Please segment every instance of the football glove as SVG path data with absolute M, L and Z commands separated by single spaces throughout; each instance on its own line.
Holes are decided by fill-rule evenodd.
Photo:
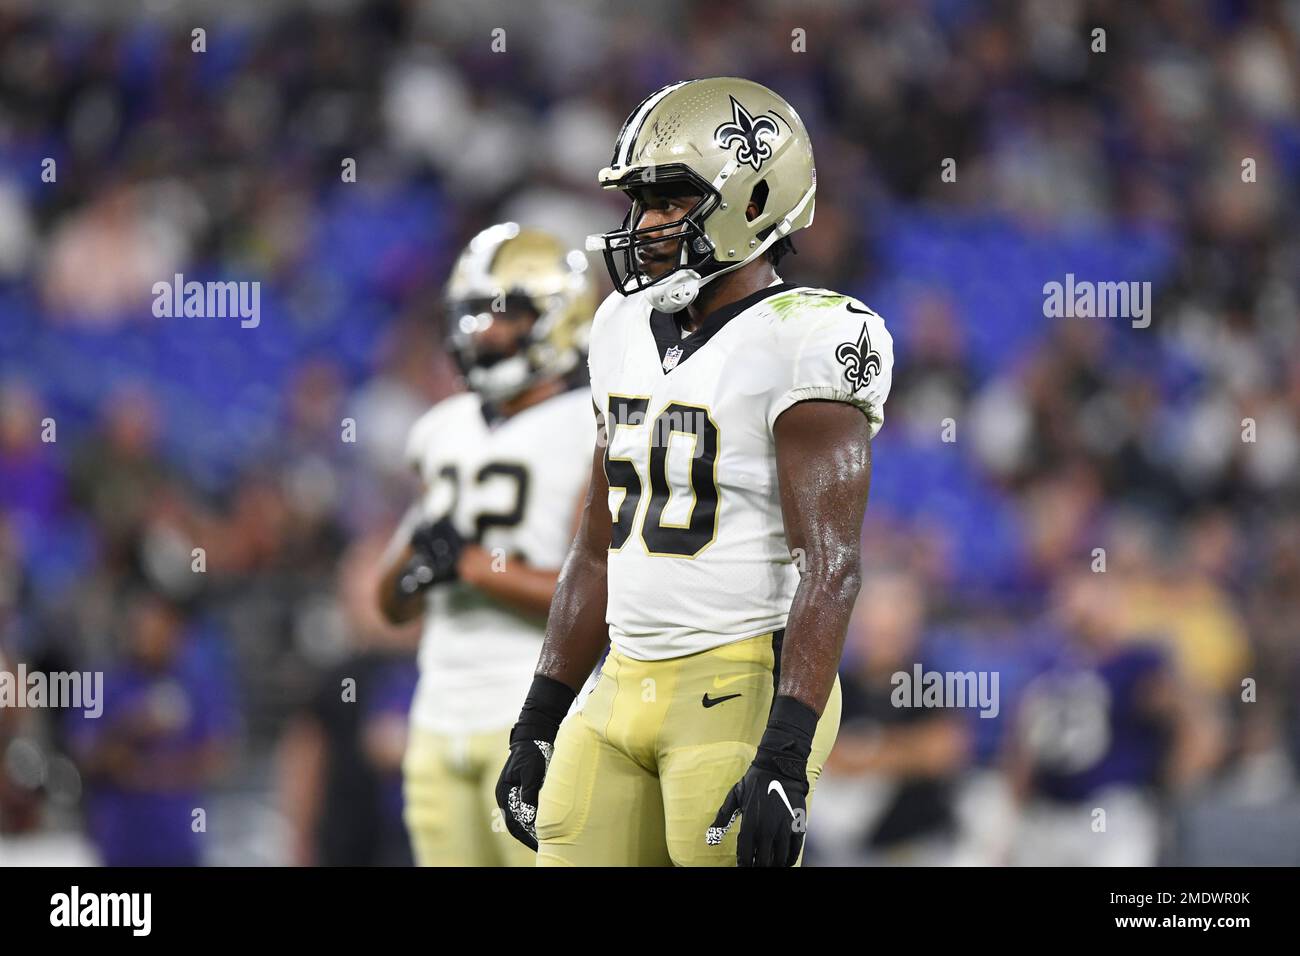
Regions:
M 537 850 L 536 821 L 540 790 L 547 771 L 560 725 L 576 696 L 575 692 L 563 683 L 539 674 L 535 676 L 519 718 L 510 735 L 510 753 L 495 788 L 496 802 L 502 811 L 508 831 L 518 840 L 533 850 Z
M 792 697 L 779 695 L 774 702 L 766 729 L 757 749 L 755 759 L 743 777 L 729 792 L 706 836 L 706 844 L 719 845 L 739 816 L 741 822 L 737 845 L 738 866 L 765 866 L 788 867 L 796 864 L 803 846 L 807 815 L 806 801 L 808 792 L 807 763 L 818 718 L 814 710 Z
M 465 543 L 448 515 L 437 520 L 419 525 L 412 534 L 410 542 L 414 555 L 404 570 L 398 585 L 400 591 L 407 596 L 431 586 L 456 580 L 458 559 Z

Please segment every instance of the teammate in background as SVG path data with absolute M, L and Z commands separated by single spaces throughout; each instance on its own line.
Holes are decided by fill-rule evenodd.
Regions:
M 1026 688 L 1019 707 L 1010 758 L 1012 785 L 1023 806 L 1013 850 L 1013 863 L 1040 866 L 1151 866 L 1157 864 L 1160 842 L 1158 802 L 1164 792 L 1184 787 L 1203 775 L 1217 762 L 1222 736 L 1210 707 L 1180 678 L 1167 651 L 1158 642 L 1136 642 L 1126 635 L 1116 589 L 1107 575 L 1081 571 L 1067 577 L 1058 585 L 1052 607 L 1060 630 L 1042 672 Z
M 580 367 L 594 302 L 584 253 L 568 250 L 550 235 L 508 223 L 491 227 L 474 238 L 455 265 L 446 293 L 449 343 L 471 390 L 435 404 L 411 429 L 407 455 L 426 489 L 397 533 L 384 563 L 378 599 L 384 615 L 394 624 L 425 615 L 418 658 L 420 674 L 411 710 L 411 735 L 404 763 L 405 817 L 419 865 L 533 865 L 533 854 L 510 839 L 494 806 L 493 787 L 507 755 L 509 727 L 531 679 L 560 566 L 572 540 L 586 475 L 592 411 Z
M 841 706 L 836 671 L 860 576 L 860 538 L 870 476 L 870 441 L 882 423 L 892 366 L 892 342 L 879 316 L 848 295 L 784 283 L 775 271 L 793 232 L 811 224 L 816 177 L 808 134 L 795 111 L 775 93 L 749 80 L 716 78 L 672 84 L 651 94 L 628 116 L 600 182 L 632 200 L 625 226 L 588 242 L 603 251 L 615 288 L 594 319 L 589 363 L 599 424 L 586 509 L 553 603 L 537 673 L 511 737 L 511 755 L 496 791 L 512 833 L 539 852 L 540 865 L 795 865 L 801 855 L 808 797 L 835 738 Z M 597 683 L 583 704 L 565 716 L 608 640 L 612 645 Z

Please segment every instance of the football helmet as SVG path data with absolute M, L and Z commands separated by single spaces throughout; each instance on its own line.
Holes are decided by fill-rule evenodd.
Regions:
M 470 387 L 491 403 L 510 399 L 538 381 L 568 374 L 586 351 L 595 301 L 584 252 L 568 248 L 553 235 L 507 222 L 488 227 L 473 238 L 455 263 L 445 293 L 448 344 Z M 487 330 L 495 323 L 518 325 L 519 333 L 505 337 Z
M 648 96 L 627 118 L 617 139 L 611 164 L 597 175 L 602 188 L 625 190 L 633 202 L 621 228 L 588 238 L 587 250 L 602 252 L 615 288 L 625 296 L 647 288 L 654 308 L 675 313 L 693 301 L 702 285 L 759 257 L 778 240 L 813 222 L 816 175 L 809 135 L 797 112 L 780 96 L 758 83 L 738 78 L 710 78 L 673 83 Z M 656 184 L 683 185 L 701 198 L 672 231 L 672 224 L 637 228 L 643 212 L 635 191 Z M 651 277 L 638 264 L 637 250 L 666 241 L 678 241 L 677 265 L 663 276 Z M 746 217 L 751 200 L 761 209 L 754 219 Z

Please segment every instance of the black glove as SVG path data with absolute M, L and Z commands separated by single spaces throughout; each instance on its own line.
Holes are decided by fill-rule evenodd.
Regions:
M 503 813 L 508 831 L 519 841 L 535 851 L 538 846 L 535 827 L 539 794 L 553 751 L 554 742 L 560 726 L 576 696 L 575 692 L 563 683 L 542 675 L 536 675 L 526 699 L 519 718 L 510 735 L 510 753 L 495 788 L 495 800 Z
M 449 516 L 445 516 L 436 521 L 420 524 L 411 535 L 410 543 L 414 555 L 404 570 L 398 584 L 399 591 L 406 596 L 431 586 L 457 580 L 457 563 L 465 542 L 456 529 Z
M 707 845 L 719 845 L 739 815 L 742 819 L 737 848 L 738 866 L 793 866 L 798 860 L 803 844 L 807 818 L 806 800 L 808 792 L 807 763 L 818 718 L 813 710 L 793 697 L 779 696 L 775 700 L 753 763 L 739 782 L 729 792 L 706 836 Z

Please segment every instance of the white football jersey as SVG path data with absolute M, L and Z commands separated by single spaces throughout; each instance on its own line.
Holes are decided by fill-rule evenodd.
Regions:
M 658 660 L 692 654 L 783 628 L 800 578 L 785 536 L 779 493 L 773 428 L 778 416 L 796 402 L 821 398 L 854 404 L 869 418 L 873 437 L 881 424 L 892 375 L 892 340 L 880 317 L 851 296 L 779 282 L 711 315 L 699 330 L 683 338 L 676 317 L 654 311 L 643 293 L 625 297 L 615 293 L 603 303 L 594 320 L 589 358 L 593 399 L 606 418 L 609 434 L 605 463 L 614 526 L 608 563 L 608 620 L 612 645 L 633 659 Z
M 450 512 L 460 533 L 507 560 L 519 559 L 536 568 L 559 570 L 572 542 L 576 511 L 587 489 L 595 430 L 594 414 L 587 389 L 577 388 L 490 425 L 485 418 L 480 397 L 470 393 L 453 396 L 435 405 L 411 428 L 406 455 L 425 483 L 424 513 L 430 520 Z M 545 618 L 514 611 L 470 586 L 456 583 L 429 588 L 419 655 L 419 678 L 412 707 L 413 724 L 438 733 L 466 734 L 512 726 L 530 686 L 545 629 Z

